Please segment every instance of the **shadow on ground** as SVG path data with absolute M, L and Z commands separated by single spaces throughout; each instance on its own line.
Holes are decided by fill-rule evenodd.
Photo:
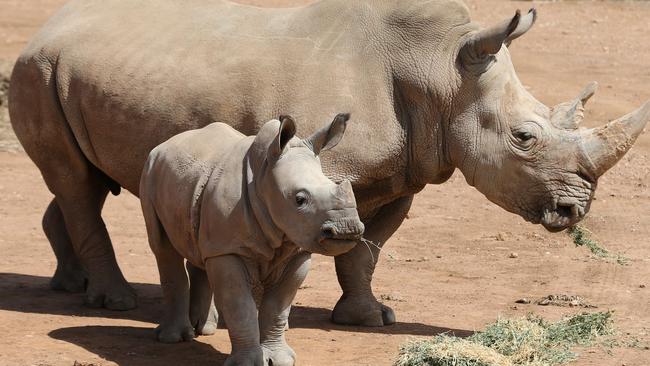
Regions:
M 293 306 L 291 311 L 289 324 L 291 328 L 296 328 L 317 329 L 343 331 L 363 333 L 369 333 L 399 335 L 428 336 L 432 336 L 444 333 L 448 333 L 460 337 L 466 337 L 472 335 L 473 331 L 433 326 L 419 323 L 398 322 L 392 325 L 383 327 L 371 327 L 349 326 L 335 324 L 330 321 L 331 310 L 330 309 L 299 306 Z
M 0 310 L 28 313 L 47 314 L 132 320 L 152 323 L 152 329 L 163 314 L 162 298 L 159 285 L 142 283 L 131 283 L 138 295 L 139 308 L 129 311 L 112 311 L 104 309 L 94 309 L 83 306 L 83 294 L 73 294 L 50 290 L 48 277 L 9 273 L 0 273 Z M 393 325 L 385 327 L 368 327 L 346 326 L 334 324 L 330 321 L 331 310 L 325 308 L 298 306 L 293 306 L 290 318 L 290 328 L 318 329 L 365 333 L 424 336 L 430 336 L 448 332 L 462 337 L 471 335 L 472 331 L 439 327 L 418 323 L 399 322 Z M 83 329 L 100 328 L 104 327 L 91 327 L 89 328 L 73 328 L 58 330 L 53 333 Z M 140 329 L 125 327 L 114 327 L 118 329 Z M 120 334 L 117 330 L 111 334 Z M 150 338 L 152 333 L 148 328 Z
M 50 277 L 46 277 L 11 273 L 0 273 L 0 310 L 4 310 L 27 313 L 63 315 L 82 317 L 92 317 L 133 320 L 145 322 L 156 323 L 163 313 L 162 296 L 159 285 L 139 283 L 131 283 L 138 295 L 138 308 L 130 311 L 112 311 L 104 309 L 96 309 L 83 306 L 83 293 L 71 293 L 51 290 L 49 286 Z
M 123 326 L 87 326 L 85 327 L 77 327 L 63 328 L 52 331 L 48 334 L 52 338 L 77 345 L 106 360 L 114 362 L 122 366 L 139 365 L 154 365 L 158 366 L 167 365 L 214 365 L 223 364 L 227 355 L 217 350 L 210 345 L 196 341 L 173 344 L 164 344 L 156 341 L 151 328 Z

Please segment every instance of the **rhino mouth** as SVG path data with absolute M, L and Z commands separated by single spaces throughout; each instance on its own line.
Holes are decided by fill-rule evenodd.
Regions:
M 581 221 L 584 217 L 588 208 L 576 202 L 564 201 L 566 202 L 554 202 L 552 207 L 544 208 L 540 222 L 549 232 L 559 232 L 576 224 Z
M 362 237 L 364 230 L 364 225 L 357 217 L 347 218 L 348 217 L 326 222 L 322 228 L 318 243 L 323 252 L 322 254 L 333 255 L 340 255 L 352 249 Z

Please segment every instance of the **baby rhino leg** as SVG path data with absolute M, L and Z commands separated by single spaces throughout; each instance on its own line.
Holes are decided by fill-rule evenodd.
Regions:
M 228 331 L 232 346 L 232 351 L 225 363 L 226 366 L 242 365 L 251 366 L 265 366 L 262 348 L 260 344 L 260 334 L 258 325 L 257 308 L 249 281 L 245 265 L 239 257 L 231 255 L 207 258 L 205 265 L 208 278 L 213 290 L 215 304 L 228 327 Z
M 156 258 L 165 305 L 165 315 L 156 331 L 158 340 L 165 343 L 173 343 L 191 340 L 194 336 L 193 328 L 189 318 L 189 291 L 188 280 L 183 263 L 184 259 L 173 246 L 153 210 L 145 199 L 143 199 L 143 210 L 150 246 Z
M 296 353 L 286 343 L 284 332 L 286 328 L 292 302 L 295 297 L 297 290 L 304 280 L 309 270 L 310 264 L 310 254 L 305 252 L 299 255 L 290 261 L 279 282 L 272 287 L 266 290 L 259 309 L 259 325 L 261 341 L 264 352 L 265 361 L 274 366 L 291 366 L 295 364 Z
M 190 309 L 189 314 L 191 323 L 194 327 L 196 334 L 205 335 L 211 335 L 215 333 L 217 328 L 218 315 L 213 302 L 212 290 L 210 286 L 206 272 L 204 270 L 193 265 L 188 261 L 186 265 L 190 280 Z

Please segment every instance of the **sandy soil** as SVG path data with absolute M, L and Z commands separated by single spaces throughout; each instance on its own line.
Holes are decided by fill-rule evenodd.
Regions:
M 649 344 L 650 340 L 650 287 L 650 208 L 650 135 L 644 135 L 623 161 L 603 178 L 586 224 L 606 247 L 631 259 L 627 267 L 591 258 L 585 248 L 575 248 L 566 234 L 552 234 L 498 208 L 473 189 L 458 174 L 441 186 L 431 186 L 417 196 L 409 218 L 385 248 L 375 276 L 374 291 L 397 311 L 398 324 L 382 328 L 341 327 L 328 322 L 329 312 L 339 295 L 332 259 L 317 257 L 303 289 L 298 292 L 287 338 L 298 354 L 300 365 L 390 365 L 396 356 L 399 344 L 413 337 L 428 336 L 450 331 L 463 336 L 500 316 L 522 316 L 531 311 L 552 319 L 584 310 L 515 304 L 520 297 L 537 298 L 556 293 L 579 295 L 602 310 L 613 309 L 618 329 Z M 51 197 L 35 167 L 23 153 L 14 151 L 6 121 L 0 123 L 0 138 L 4 151 L 0 155 L 0 365 L 71 365 L 75 363 L 99 365 L 187 365 L 220 364 L 231 350 L 225 331 L 187 343 L 172 346 L 155 343 L 152 330 L 162 310 L 155 263 L 149 251 L 137 199 L 127 193 L 108 200 L 105 215 L 121 267 L 139 294 L 140 309 L 124 313 L 83 308 L 81 296 L 49 291 L 47 282 L 55 267 L 55 259 L 39 226 L 42 214 Z M 540 100 L 550 105 L 573 97 L 589 80 L 598 80 L 602 86 L 586 115 L 586 125 L 595 125 L 622 115 L 650 98 L 650 22 L 650 2 L 542 2 L 537 4 L 541 17 L 532 31 L 512 46 L 514 62 L 522 80 Z M 28 39 L 64 0 L 0 0 L 0 59 L 13 60 Z M 642 348 L 615 348 L 610 355 L 599 349 L 585 349 L 576 365 L 650 365 L 650 351 Z M 474 18 L 485 25 L 511 15 L 517 7 L 528 8 L 529 2 L 497 2 L 473 0 L 469 2 Z M 267 5 L 292 6 L 300 1 L 246 0 Z

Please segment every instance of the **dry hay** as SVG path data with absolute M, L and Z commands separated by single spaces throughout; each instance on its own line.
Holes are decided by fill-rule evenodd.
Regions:
M 611 312 L 590 313 L 584 313 L 553 323 L 546 322 L 542 318 L 530 315 L 526 318 L 516 319 L 499 319 L 484 330 L 464 339 L 446 335 L 442 335 L 429 339 L 412 341 L 401 347 L 399 356 L 394 366 L 512 366 L 516 365 L 527 366 L 550 366 L 563 364 L 575 359 L 577 355 L 570 350 L 575 346 L 586 346 L 594 344 L 599 337 L 613 334 Z
M 601 245 L 597 240 L 593 238 L 593 233 L 585 227 L 580 225 L 575 225 L 568 230 L 568 233 L 577 247 L 587 247 L 593 255 L 597 258 L 616 263 L 620 265 L 625 265 L 629 264 L 630 259 L 619 253 L 612 253 Z

